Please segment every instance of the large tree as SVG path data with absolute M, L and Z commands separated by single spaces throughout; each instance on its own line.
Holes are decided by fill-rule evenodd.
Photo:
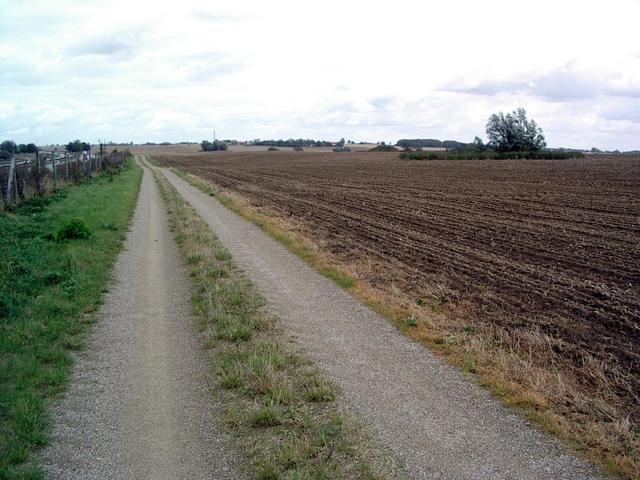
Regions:
M 490 117 L 486 127 L 486 132 L 492 146 L 499 151 L 536 151 L 546 147 L 546 141 L 542 130 L 533 119 L 529 120 L 527 118 L 525 109 L 520 108 L 515 111 L 506 115 L 501 112 Z
M 17 153 L 17 148 L 16 143 L 10 140 L 5 140 L 0 145 L 0 159 L 7 159 L 14 155 L 13 154 Z
M 38 151 L 37 147 L 34 143 L 31 143 L 27 144 L 19 144 L 18 147 L 18 153 L 24 154 L 29 153 L 34 153 Z
M 90 151 L 92 146 L 88 143 L 84 142 L 82 142 L 78 139 L 75 140 L 71 142 L 70 142 L 65 146 L 67 151 L 70 152 L 79 152 Z

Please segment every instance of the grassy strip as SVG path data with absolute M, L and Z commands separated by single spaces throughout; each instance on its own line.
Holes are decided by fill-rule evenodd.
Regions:
M 394 478 L 396 468 L 379 447 L 374 447 L 364 427 L 338 407 L 336 388 L 290 341 L 264 309 L 264 301 L 244 275 L 235 265 L 230 255 L 201 218 L 168 183 L 161 174 L 156 172 L 156 178 L 169 211 L 170 224 L 186 260 L 196 291 L 193 299 L 194 309 L 200 320 L 200 326 L 206 337 L 206 346 L 213 350 L 220 399 L 225 406 L 227 425 L 239 435 L 253 461 L 256 479 L 325 479 L 334 478 L 371 479 Z
M 46 444 L 49 424 L 46 408 L 48 399 L 64 390 L 73 361 L 69 351 L 80 349 L 85 334 L 93 321 L 93 312 L 98 308 L 114 262 L 121 248 L 136 201 L 142 171 L 128 162 L 119 174 L 106 172 L 81 184 L 60 189 L 51 196 L 30 199 L 11 213 L 0 214 L 0 336 L 0 478 L 41 478 L 41 473 L 37 467 L 26 465 L 33 450 Z
M 600 408 L 586 409 L 588 405 L 600 406 L 605 400 L 587 397 L 573 382 L 569 368 L 563 369 L 563 358 L 549 349 L 550 339 L 535 331 L 520 333 L 496 327 L 466 324 L 458 319 L 464 318 L 464 304 L 457 305 L 447 288 L 435 285 L 431 296 L 417 300 L 408 298 L 401 292 L 384 290 L 370 286 L 362 279 L 358 269 L 343 264 L 316 245 L 310 235 L 301 235 L 284 222 L 261 213 L 244 201 L 220 190 L 215 186 L 188 172 L 175 171 L 184 179 L 201 190 L 217 198 L 222 204 L 259 227 L 321 273 L 352 293 L 358 299 L 392 322 L 400 330 L 413 339 L 422 343 L 486 387 L 506 404 L 516 409 L 520 414 L 560 439 L 576 452 L 615 475 L 634 480 L 640 480 L 640 432 L 626 421 L 599 417 Z

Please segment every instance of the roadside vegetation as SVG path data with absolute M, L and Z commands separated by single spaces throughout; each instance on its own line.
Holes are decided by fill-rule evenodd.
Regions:
M 622 371 L 612 379 L 608 366 L 585 349 L 579 363 L 567 355 L 569 343 L 544 332 L 540 327 L 513 328 L 497 323 L 471 321 L 474 306 L 445 284 L 434 283 L 416 299 L 397 285 L 375 282 L 376 263 L 349 264 L 326 250 L 305 224 L 295 223 L 291 216 L 285 218 L 264 204 L 257 207 L 235 192 L 221 189 L 185 171 L 178 174 L 203 191 L 215 197 L 227 207 L 254 223 L 318 270 L 390 320 L 410 337 L 424 344 L 485 386 L 506 403 L 526 417 L 564 441 L 570 448 L 622 478 L 640 479 L 640 433 L 633 417 L 623 412 L 629 411 L 619 395 L 619 391 L 633 391 L 634 387 L 628 374 Z
M 11 212 L 0 214 L 0 354 L 0 479 L 41 478 L 41 471 L 31 463 L 33 451 L 46 445 L 50 426 L 47 411 L 47 403 L 65 389 L 73 363 L 72 352 L 81 348 L 107 285 L 112 267 L 121 248 L 136 201 L 141 172 L 129 159 L 123 168 L 106 171 L 79 184 L 58 190 L 48 197 L 33 197 Z
M 208 226 L 156 170 L 155 175 L 169 212 L 170 224 L 184 256 L 195 288 L 193 303 L 206 344 L 213 354 L 214 362 L 213 374 L 220 388 L 215 392 L 224 406 L 227 425 L 238 437 L 252 461 L 255 475 L 257 479 L 324 479 L 335 478 L 372 479 L 395 478 L 396 467 L 387 455 L 375 444 L 364 426 L 340 407 L 339 390 L 294 345 L 264 308 L 264 301 L 241 271 L 236 267 L 230 254 L 217 239 Z

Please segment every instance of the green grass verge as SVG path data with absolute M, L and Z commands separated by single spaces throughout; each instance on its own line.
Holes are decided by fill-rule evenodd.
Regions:
M 215 363 L 213 373 L 219 387 L 215 392 L 224 407 L 227 425 L 238 437 L 252 461 L 255 479 L 371 479 L 396 478 L 397 467 L 386 452 L 373 441 L 364 425 L 338 407 L 338 390 L 293 344 L 278 326 L 277 321 L 264 312 L 264 301 L 245 276 L 235 265 L 231 256 L 202 219 L 169 184 L 159 172 L 156 177 L 168 209 L 171 228 L 182 251 L 194 285 L 193 303 L 205 341 L 205 346 L 211 349 Z
M 0 479 L 41 478 L 40 470 L 31 464 L 32 452 L 46 444 L 49 430 L 47 401 L 65 389 L 73 362 L 70 352 L 81 347 L 86 333 L 94 318 L 93 313 L 99 306 L 115 260 L 121 249 L 136 201 L 142 170 L 128 162 L 119 174 L 105 173 L 79 185 L 67 187 L 48 197 L 30 199 L 14 211 L 0 215 Z

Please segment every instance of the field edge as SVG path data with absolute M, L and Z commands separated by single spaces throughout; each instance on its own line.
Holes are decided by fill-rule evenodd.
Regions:
M 352 269 L 326 253 L 309 237 L 283 227 L 276 218 L 264 214 L 251 205 L 249 201 L 236 192 L 229 192 L 195 174 L 183 169 L 170 167 L 173 172 L 195 187 L 215 198 L 228 209 L 254 224 L 321 274 L 331 280 L 388 320 L 405 335 L 429 348 L 433 352 L 460 370 L 472 380 L 486 388 L 504 404 L 543 430 L 553 435 L 569 450 L 595 464 L 609 474 L 634 480 L 640 479 L 640 451 L 636 444 L 640 443 L 640 436 L 632 433 L 621 440 L 615 426 L 608 432 L 595 431 L 554 409 L 554 405 L 537 392 L 528 390 L 521 385 L 496 374 L 491 365 L 482 365 L 477 357 L 467 347 L 468 343 L 446 334 L 430 331 L 421 320 L 425 316 L 424 309 L 417 308 L 404 298 L 394 297 L 362 281 Z M 436 305 L 432 313 L 441 315 L 441 311 Z M 471 338 L 475 332 L 469 330 L 468 334 Z

